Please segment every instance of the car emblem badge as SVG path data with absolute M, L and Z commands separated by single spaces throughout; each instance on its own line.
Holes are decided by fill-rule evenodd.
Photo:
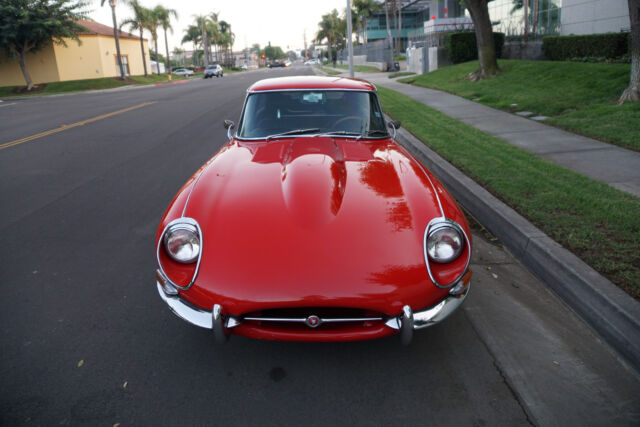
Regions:
M 312 328 L 314 328 L 320 325 L 321 321 L 319 317 L 315 315 L 311 315 L 306 318 L 305 323 L 308 326 Z

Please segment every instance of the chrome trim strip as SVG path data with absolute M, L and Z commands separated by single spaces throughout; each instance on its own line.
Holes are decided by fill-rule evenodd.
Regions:
M 163 301 L 167 304 L 173 313 L 182 319 L 194 325 L 208 329 L 212 329 L 212 317 L 211 313 L 186 303 L 180 297 L 165 294 L 160 283 L 156 281 L 158 292 Z
M 159 238 L 156 250 L 156 256 L 159 269 L 164 279 L 170 284 L 176 288 L 182 290 L 187 290 L 192 286 L 196 279 L 198 274 L 203 252 L 203 240 L 201 228 L 195 219 L 186 217 L 180 217 L 170 222 L 164 229 Z M 184 286 L 181 286 L 173 282 L 168 276 L 164 270 L 160 258 L 160 249 L 163 242 L 166 231 L 172 226 L 179 223 L 183 223 L 192 225 L 197 229 L 200 242 L 200 249 L 194 273 L 192 278 L 188 285 Z
M 286 92 L 309 91 L 339 91 L 360 92 L 377 93 L 377 90 L 361 89 L 337 88 L 317 88 L 308 87 L 304 88 L 293 88 L 279 89 L 257 90 L 253 90 L 247 89 L 248 94 L 262 93 L 281 92 Z M 373 85 L 375 89 L 375 85 Z
M 420 168 L 429 182 L 432 188 L 437 200 L 442 217 L 446 217 L 441 202 L 440 197 L 429 175 L 419 160 L 409 153 L 409 152 L 404 146 L 396 141 L 397 146 L 403 151 L 405 155 L 414 160 Z
M 259 317 L 245 317 L 241 320 L 251 321 L 278 322 L 303 323 L 306 323 L 307 318 L 281 318 Z M 384 319 L 381 317 L 364 317 L 362 318 L 319 318 L 321 323 L 331 323 L 350 322 L 373 321 L 380 321 Z
M 212 162 L 210 162 L 206 167 L 202 169 L 202 170 L 198 176 L 195 180 L 189 191 L 189 193 L 185 202 L 181 216 L 182 217 L 184 217 L 186 212 L 187 207 L 189 203 L 191 195 L 193 192 L 200 179 L 200 178 L 208 168 L 209 166 Z
M 436 217 L 431 220 L 425 228 L 423 239 L 423 253 L 429 277 L 433 284 L 439 288 L 449 288 L 456 284 L 468 271 L 471 255 L 471 248 L 470 241 L 466 233 L 462 227 L 454 221 L 444 217 Z M 446 223 L 461 232 L 465 239 L 465 243 L 468 247 L 468 257 L 464 268 L 461 274 L 449 284 L 441 284 L 436 281 L 431 271 L 429 257 L 427 251 L 427 240 L 430 229 L 438 224 Z

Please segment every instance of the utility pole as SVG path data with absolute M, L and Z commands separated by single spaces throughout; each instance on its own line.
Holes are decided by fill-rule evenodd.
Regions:
M 353 54 L 352 35 L 352 29 L 351 6 L 351 0 L 347 0 L 347 39 L 348 55 L 349 71 L 349 75 L 352 79 L 354 76 Z
M 116 0 L 109 0 L 110 7 L 112 8 L 112 15 L 114 35 L 115 40 L 117 57 L 117 61 L 120 72 L 120 77 L 124 80 L 125 77 L 124 68 L 122 64 L 121 57 L 119 41 L 119 36 L 117 28 L 117 23 L 115 10 L 116 4 Z M 101 0 L 101 7 L 104 4 L 105 0 Z

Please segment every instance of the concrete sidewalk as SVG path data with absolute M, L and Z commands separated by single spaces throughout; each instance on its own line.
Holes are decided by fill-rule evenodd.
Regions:
M 355 73 L 356 77 L 365 79 L 376 85 L 391 89 L 403 94 L 464 123 L 490 134 L 552 162 L 594 179 L 604 182 L 618 189 L 640 197 L 640 153 L 568 132 L 524 117 L 494 109 L 446 92 L 398 82 L 388 78 L 388 73 Z

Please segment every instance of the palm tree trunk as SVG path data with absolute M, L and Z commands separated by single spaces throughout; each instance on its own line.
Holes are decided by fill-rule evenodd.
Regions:
M 165 42 L 166 54 L 167 68 L 167 72 L 171 75 L 172 73 L 170 61 L 167 39 L 167 30 L 168 29 L 164 28 L 164 34 Z
M 533 0 L 533 16 L 532 29 L 531 31 L 534 37 L 535 40 L 536 38 L 536 31 L 538 22 L 539 6 L 539 0 Z
M 25 80 L 27 87 L 27 91 L 31 91 L 33 87 L 33 83 L 29 73 L 28 73 L 26 65 L 26 49 L 24 49 L 19 52 L 19 64 Z
M 402 54 L 400 53 L 403 52 L 402 39 L 402 3 L 400 0 L 399 2 L 398 17 L 399 29 L 398 50 L 398 54 Z
M 157 75 L 161 75 L 160 70 L 159 64 L 160 66 L 158 51 L 158 47 L 157 34 L 154 34 L 153 39 L 154 37 L 155 53 L 155 59 L 157 67 Z
M 640 0 L 628 0 L 629 13 L 631 30 L 631 51 L 632 59 L 630 75 L 630 83 L 621 96 L 618 102 L 620 104 L 627 102 L 640 102 Z
M 363 35 L 365 50 L 367 46 L 367 30 L 368 20 L 369 19 L 365 18 L 363 20 Z
M 143 31 L 141 27 L 140 30 L 140 43 L 141 47 L 142 59 L 144 70 L 144 76 L 148 78 L 148 76 L 145 53 L 144 48 Z
M 529 22 L 529 13 L 528 6 L 529 0 L 523 0 L 524 20 L 524 39 L 525 43 L 528 42 Z
M 392 58 L 392 60 L 394 55 L 393 52 L 393 40 L 389 24 L 389 0 L 385 0 L 385 10 L 386 26 L 388 42 L 388 47 L 392 50 L 391 54 Z
M 398 43 L 399 45 L 398 38 L 398 28 L 397 7 L 397 0 L 392 0 L 393 2 L 392 17 L 393 15 L 394 29 L 394 33 L 393 31 L 394 39 L 394 51 L 398 51 L 399 48 Z

